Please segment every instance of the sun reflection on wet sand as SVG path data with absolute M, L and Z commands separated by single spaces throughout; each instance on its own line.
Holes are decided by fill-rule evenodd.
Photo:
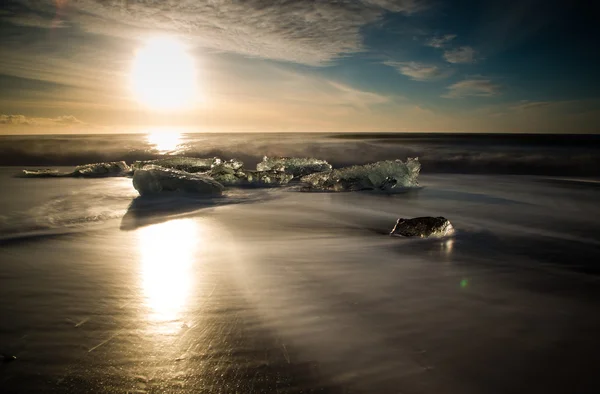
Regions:
M 443 248 L 446 255 L 451 255 L 453 251 L 454 241 L 453 239 L 447 239 L 443 244 Z
M 172 130 L 167 130 L 157 129 L 155 130 L 148 130 L 146 138 L 149 145 L 160 153 L 164 154 L 177 151 L 179 146 L 183 142 L 182 133 Z
M 193 219 L 180 219 L 141 228 L 138 232 L 139 247 L 141 260 L 141 281 L 146 304 L 150 312 L 148 318 L 151 321 L 159 323 L 172 323 L 177 322 L 188 301 L 192 287 L 193 278 L 192 271 L 195 253 L 200 237 L 198 224 Z

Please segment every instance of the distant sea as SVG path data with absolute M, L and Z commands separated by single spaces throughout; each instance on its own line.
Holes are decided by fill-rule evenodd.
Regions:
M 419 157 L 425 173 L 518 174 L 600 176 L 600 135 L 489 134 L 394 133 L 332 134 L 301 133 L 273 134 L 185 134 L 163 132 L 146 134 L 58 135 L 0 136 L 0 166 L 68 166 L 105 161 L 131 161 L 156 158 L 166 154 L 173 154 L 196 157 L 218 156 L 226 159 L 237 158 L 251 164 L 260 161 L 263 155 L 316 157 L 328 160 L 336 167 L 397 158 Z

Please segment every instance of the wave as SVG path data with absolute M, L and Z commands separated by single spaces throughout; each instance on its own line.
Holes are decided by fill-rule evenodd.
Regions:
M 61 178 L 55 182 L 45 182 L 36 189 L 36 198 L 30 202 L 13 209 L 4 211 L 0 218 L 0 242 L 23 237 L 60 234 L 77 232 L 101 226 L 109 221 L 121 218 L 125 214 L 128 205 L 135 194 L 130 190 L 130 186 L 123 183 L 118 184 L 86 180 L 84 185 L 68 179 Z M 66 185 L 63 181 L 70 181 Z
M 74 209 L 53 207 L 46 205 L 24 212 L 18 212 L 9 216 L 0 217 L 0 244 L 4 243 L 25 237 L 33 237 L 52 236 L 69 233 L 78 232 L 103 224 L 112 219 L 117 219 L 123 216 L 125 211 L 121 209 L 112 211 L 106 210 L 95 213 L 90 211 L 90 209 Z
M 264 156 L 275 157 L 315 157 L 326 161 L 336 168 L 366 164 L 371 162 L 418 156 L 425 172 L 430 173 L 515 174 L 565 176 L 600 176 L 600 143 L 598 138 L 570 140 L 566 138 L 558 139 L 523 137 L 485 138 L 466 135 L 419 136 L 401 135 L 384 136 L 367 134 L 344 138 L 319 134 L 290 134 L 286 135 L 256 134 L 186 134 L 175 150 L 169 153 L 189 157 L 219 157 L 226 159 L 238 158 L 250 168 L 261 162 Z M 135 162 L 165 158 L 163 153 L 147 142 L 144 135 L 90 135 L 86 136 L 23 136 L 0 137 L 0 166 L 74 166 L 84 163 L 126 161 L 129 165 Z
M 101 190 L 94 188 L 80 192 L 70 190 L 62 196 L 50 198 L 43 203 L 24 210 L 15 210 L 0 216 L 0 245 L 74 234 L 103 229 L 107 225 L 119 221 L 121 230 L 130 230 L 147 225 L 170 220 L 177 217 L 197 214 L 201 211 L 225 205 L 262 202 L 276 198 L 281 194 L 275 190 L 248 190 L 238 189 L 225 191 L 222 196 L 211 196 L 199 198 L 183 194 L 152 195 L 140 197 L 130 189 L 107 188 Z

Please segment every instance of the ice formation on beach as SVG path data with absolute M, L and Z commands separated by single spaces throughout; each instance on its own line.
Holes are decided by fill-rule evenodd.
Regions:
M 388 161 L 383 161 L 359 166 L 355 166 L 316 173 L 302 177 L 301 181 L 308 185 L 308 190 L 327 191 L 348 191 L 375 190 L 387 192 L 401 191 L 410 188 L 419 186 L 417 179 L 420 171 L 420 164 L 417 158 L 408 158 L 405 164 L 402 160 Z
M 33 178 L 41 178 L 58 177 L 62 177 L 70 175 L 71 174 L 66 173 L 62 173 L 57 170 L 47 169 L 38 169 L 34 170 L 23 170 L 22 176 L 24 177 Z
M 118 162 L 111 162 L 87 164 L 78 166 L 71 172 L 61 172 L 57 170 L 48 169 L 28 170 L 23 170 L 22 176 L 26 177 L 37 178 L 60 177 L 86 177 L 91 178 L 96 177 L 119 176 L 125 176 L 131 174 L 131 169 L 123 160 Z
M 118 162 L 114 162 L 98 163 L 82 165 L 75 168 L 75 170 L 69 175 L 76 177 L 80 176 L 83 177 L 99 177 L 106 176 L 127 175 L 132 169 L 127 165 L 125 161 L 120 161 Z
M 420 169 L 419 159 L 384 161 L 364 165 L 338 169 L 332 169 L 331 165 L 324 160 L 307 158 L 270 158 L 265 156 L 262 162 L 257 165 L 258 171 L 244 169 L 244 163 L 236 159 L 224 161 L 217 157 L 207 158 L 173 157 L 144 161 L 136 161 L 130 168 L 125 161 L 89 164 L 79 166 L 72 172 L 61 172 L 52 169 L 24 170 L 22 176 L 34 178 L 51 177 L 87 177 L 124 176 L 131 175 L 141 170 L 148 170 L 134 176 L 134 184 L 142 194 L 156 191 L 189 189 L 194 191 L 197 187 L 187 185 L 200 179 L 209 182 L 213 180 L 221 186 L 243 186 L 266 187 L 286 185 L 295 177 L 301 177 L 301 181 L 307 186 L 306 191 L 349 191 L 372 190 L 387 192 L 399 192 L 418 185 L 417 179 Z M 186 178 L 184 174 L 193 175 L 203 175 L 199 178 Z M 181 181 L 181 185 L 177 184 L 174 180 Z M 205 193 L 206 188 L 200 190 Z
M 283 185 L 288 183 L 293 177 L 291 174 L 287 174 L 283 172 L 271 171 L 256 171 L 244 170 L 242 167 L 236 168 L 225 163 L 214 166 L 207 174 L 220 183 L 226 186 L 256 186 L 258 187 Z
M 191 173 L 205 172 L 210 170 L 214 165 L 222 163 L 221 159 L 216 157 L 210 158 L 175 157 L 167 157 L 169 158 L 141 161 L 137 161 L 132 164 L 132 168 L 135 170 L 146 168 L 148 166 L 158 166 L 158 167 L 174 169 Z
M 333 168 L 329 163 L 323 160 L 312 158 L 300 158 L 278 157 L 270 157 L 264 156 L 263 161 L 257 164 L 257 171 L 278 171 L 290 174 L 295 177 L 299 177 L 318 172 L 329 171 Z
M 293 179 L 293 175 L 281 172 L 273 171 L 253 171 L 249 170 L 245 172 L 247 183 L 251 185 L 262 186 L 271 186 L 284 185 L 288 183 Z
M 242 169 L 244 164 L 243 162 L 237 159 L 231 159 L 227 161 L 223 161 L 217 158 L 215 158 L 215 162 L 211 165 L 211 170 L 215 170 L 227 168 L 227 169 L 238 170 Z
M 220 163 L 213 166 L 210 171 L 205 173 L 220 183 L 227 186 L 233 186 L 242 184 L 246 178 L 244 171 L 239 168 L 235 168 L 231 166 L 221 163 Z
M 428 237 L 441 237 L 451 235 L 453 234 L 455 230 L 450 221 L 443 217 L 418 217 L 416 218 L 408 219 L 400 218 L 391 232 L 390 235 L 394 236 L 415 237 L 427 238 Z
M 223 185 L 216 181 L 208 175 L 202 174 L 194 174 L 174 169 L 164 168 L 156 166 L 146 166 L 142 169 L 136 170 L 133 177 L 133 187 L 143 196 L 157 194 L 164 192 L 180 192 L 191 193 L 206 196 L 213 196 L 220 195 L 224 189 Z

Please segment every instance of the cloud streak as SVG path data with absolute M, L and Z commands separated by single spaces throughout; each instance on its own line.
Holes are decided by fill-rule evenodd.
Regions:
M 527 111 L 535 109 L 544 108 L 555 104 L 557 104 L 550 101 L 531 101 L 526 100 L 522 101 L 518 104 L 511 106 L 509 109 L 516 111 Z
M 115 29 L 115 23 L 135 29 L 172 32 L 192 37 L 196 43 L 203 47 L 250 56 L 313 65 L 325 65 L 337 58 L 364 50 L 361 31 L 364 26 L 379 20 L 387 13 L 400 13 L 411 15 L 427 8 L 427 0 L 338 0 L 328 1 L 306 0 L 251 0 L 240 2 L 225 0 L 212 0 L 198 1 L 174 0 L 166 2 L 152 1 L 124 1 L 72 0 L 69 4 L 72 21 L 96 33 L 113 34 L 124 29 Z M 44 2 L 23 0 L 28 7 L 46 10 L 50 2 Z
M 87 124 L 71 115 L 60 116 L 55 118 L 49 118 L 29 117 L 22 115 L 12 115 L 0 114 L 0 125 L 11 126 L 36 126 L 55 127 L 59 127 L 82 126 Z
M 398 62 L 388 61 L 383 63 L 394 68 L 400 73 L 416 81 L 433 81 L 446 78 L 452 73 L 450 70 L 441 68 L 437 66 L 415 62 Z
M 451 41 L 458 36 L 455 34 L 449 34 L 439 37 L 434 37 L 430 39 L 427 43 L 427 47 L 428 46 L 435 48 L 443 48 Z
M 468 79 L 456 83 L 448 87 L 448 92 L 441 97 L 448 98 L 462 98 L 471 96 L 478 97 L 490 97 L 499 94 L 500 86 L 494 83 L 490 79 L 478 78 Z
M 446 50 L 444 53 L 444 59 L 450 63 L 458 64 L 461 63 L 474 63 L 476 60 L 476 51 L 471 47 L 467 46 L 463 46 L 455 49 Z

